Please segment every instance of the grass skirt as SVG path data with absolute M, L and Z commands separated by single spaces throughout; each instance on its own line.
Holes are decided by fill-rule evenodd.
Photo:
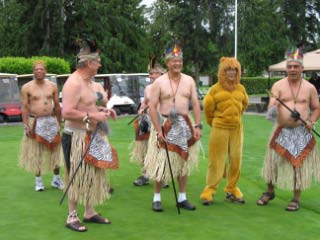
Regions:
M 76 201 L 84 205 L 88 204 L 92 206 L 102 204 L 105 200 L 109 198 L 108 192 L 109 186 L 106 179 L 106 170 L 92 166 L 83 162 L 74 178 L 73 182 L 70 187 L 68 193 L 70 200 Z M 65 171 L 65 187 L 69 182 L 69 181 L 80 161 L 85 151 L 85 141 L 86 131 L 82 130 L 73 130 L 71 146 L 70 161 L 70 172 Z
M 310 187 L 313 181 L 320 181 L 320 166 L 318 150 L 316 145 L 309 154 L 303 162 L 300 168 L 294 168 L 292 164 L 286 159 L 277 153 L 273 148 L 269 147 L 267 151 L 262 172 L 262 177 L 269 183 L 275 184 L 278 188 L 287 190 L 291 190 L 298 189 L 302 190 L 306 189 Z
M 48 150 L 48 149 L 45 145 L 38 142 L 35 139 L 28 137 L 24 134 L 22 139 L 20 153 L 19 166 L 23 168 L 27 171 L 36 174 L 40 173 L 43 174 L 48 172 L 61 165 L 63 161 L 63 155 L 62 151 L 61 144 L 59 144 L 55 147 L 53 151 Z M 34 119 L 29 117 L 29 125 L 32 126 Z
M 130 156 L 130 162 L 138 164 L 143 164 L 147 152 L 148 146 L 148 140 L 145 140 L 141 141 L 134 141 L 130 146 L 129 150 L 132 149 Z
M 153 126 L 151 128 L 149 141 L 148 144 L 148 148 L 144 164 L 144 169 L 149 177 L 150 178 L 156 181 L 161 181 L 163 180 L 170 181 L 171 179 L 169 167 L 166 152 L 166 150 L 162 148 L 158 148 L 157 143 L 156 132 Z M 190 174 L 193 170 L 197 168 L 198 164 L 198 157 L 200 149 L 200 141 L 196 141 L 196 143 L 189 148 L 189 156 L 187 161 L 182 158 L 179 154 L 175 152 L 169 151 L 169 156 L 173 174 L 174 177 L 191 175 Z

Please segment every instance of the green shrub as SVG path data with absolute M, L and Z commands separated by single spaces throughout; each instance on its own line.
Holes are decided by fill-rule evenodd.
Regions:
M 277 77 L 267 78 L 261 77 L 242 77 L 240 83 L 243 84 L 246 89 L 246 90 L 249 95 L 256 94 L 262 94 L 266 93 L 266 89 L 270 89 L 272 87 L 273 83 L 282 78 Z M 205 92 L 211 87 L 209 86 L 201 86 L 201 88 L 200 89 Z
M 66 61 L 64 59 L 60 58 L 41 56 L 35 56 L 30 58 L 16 57 L 8 57 L 0 58 L 0 72 L 4 73 L 23 74 L 30 74 L 34 71 L 32 69 L 33 63 L 37 60 L 43 60 L 46 64 L 48 73 L 59 74 L 63 74 L 70 73 L 70 64 Z
M 261 94 L 266 93 L 266 89 L 270 89 L 272 87 L 273 83 L 280 79 L 281 78 L 275 78 L 253 77 L 243 77 L 240 82 L 243 84 L 246 89 L 246 90 L 249 95 L 256 94 Z

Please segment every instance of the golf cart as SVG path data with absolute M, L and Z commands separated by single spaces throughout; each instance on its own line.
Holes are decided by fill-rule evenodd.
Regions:
M 145 86 L 149 84 L 150 80 L 148 74 L 144 73 L 137 73 L 133 74 L 99 74 L 95 76 L 95 81 L 101 83 L 106 90 L 108 94 L 109 99 L 108 104 L 108 108 L 112 108 L 116 111 L 118 115 L 125 113 L 134 114 L 137 112 L 137 109 L 143 98 L 144 90 Z
M 0 123 L 2 123 L 6 121 L 21 121 L 21 105 L 20 92 L 18 86 L 17 78 L 15 74 L 12 74 L 0 73 Z

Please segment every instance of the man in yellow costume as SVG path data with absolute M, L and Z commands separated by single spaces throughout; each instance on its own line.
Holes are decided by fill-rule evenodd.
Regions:
M 241 67 L 239 62 L 235 58 L 221 57 L 218 75 L 218 82 L 210 88 L 204 99 L 204 109 L 206 121 L 211 127 L 209 144 L 208 165 L 206 185 L 200 196 L 203 205 L 209 205 L 213 203 L 213 198 L 222 179 L 226 170 L 226 158 L 229 157 L 228 179 L 227 186 L 223 189 L 226 193 L 226 200 L 238 203 L 244 203 L 243 195 L 238 187 L 242 158 L 243 134 L 242 115 L 248 104 L 248 96 L 243 85 L 240 84 L 241 72 Z

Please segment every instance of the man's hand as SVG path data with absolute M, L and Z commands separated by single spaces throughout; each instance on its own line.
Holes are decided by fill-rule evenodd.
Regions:
M 308 132 L 312 132 L 313 128 L 314 130 L 314 125 L 315 123 L 310 120 L 307 120 L 306 123 L 305 127 L 310 131 Z
M 157 141 L 158 143 L 162 143 L 167 141 L 166 138 L 162 133 L 163 132 L 157 132 L 156 137 L 157 137 Z
M 103 122 L 107 120 L 109 116 L 109 113 L 105 111 L 100 111 L 98 112 L 89 112 L 89 119 L 97 122 Z
M 200 128 L 194 128 L 194 137 L 197 141 L 198 140 L 202 137 L 202 132 Z
M 110 109 L 108 110 L 109 112 L 109 116 L 114 120 L 116 120 L 117 116 L 117 114 L 115 110 L 114 109 Z
M 27 137 L 33 137 L 32 129 L 28 126 L 25 124 L 24 127 L 25 133 Z

